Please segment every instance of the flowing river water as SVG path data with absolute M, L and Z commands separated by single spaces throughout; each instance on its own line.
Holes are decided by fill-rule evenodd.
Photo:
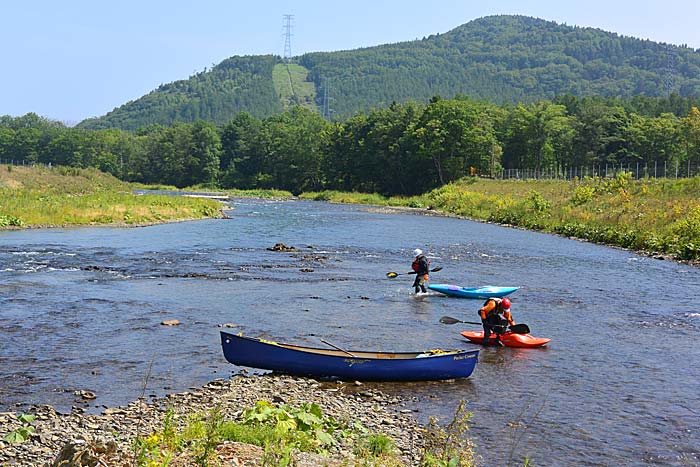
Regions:
M 439 324 L 442 315 L 475 322 L 481 301 L 451 298 L 434 293 L 418 299 L 411 294 L 412 275 L 386 279 L 387 271 L 409 272 L 412 249 L 421 247 L 440 270 L 430 276 L 434 284 L 522 286 L 511 296 L 515 321 L 529 324 L 533 335 L 553 338 L 549 346 L 541 349 L 484 348 L 472 378 L 458 381 L 376 385 L 384 391 L 404 397 L 422 423 L 432 415 L 447 423 L 462 399 L 473 413 L 470 432 L 485 465 L 523 465 L 525 457 L 536 466 L 700 466 L 700 269 L 575 240 L 465 220 L 364 207 L 300 201 L 269 201 L 236 199 L 229 218 L 131 228 L 50 229 L 0 232 L 0 411 L 27 409 L 29 404 L 50 403 L 62 412 L 81 405 L 91 411 L 126 403 L 138 397 L 178 392 L 242 370 L 223 360 L 218 333 L 224 323 L 247 335 L 323 348 L 320 338 L 349 349 L 408 351 L 436 348 L 474 348 L 459 336 L 459 331 L 480 326 Z M 268 251 L 276 242 L 299 248 L 298 252 Z M 93 391 L 98 397 L 88 404 L 74 391 Z M 159 325 L 170 318 L 180 320 L 180 326 Z

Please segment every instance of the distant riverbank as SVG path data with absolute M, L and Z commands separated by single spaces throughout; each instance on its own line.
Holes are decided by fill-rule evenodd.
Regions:
M 157 195 L 137 195 L 132 192 L 136 186 L 119 180 L 95 169 L 82 169 L 63 167 L 35 167 L 1 166 L 0 171 L 0 229 L 55 227 L 91 225 L 113 225 L 138 226 L 166 222 L 216 217 L 223 217 L 220 203 L 211 199 Z
M 345 193 L 328 191 L 302 194 L 301 198 L 336 202 L 419 208 L 476 220 L 491 222 L 551 233 L 634 250 L 652 256 L 696 263 L 700 260 L 700 177 L 685 179 L 660 179 L 632 180 L 629 175 L 622 174 L 610 179 L 593 178 L 570 182 L 557 180 L 498 180 L 467 178 L 416 197 L 385 197 L 375 194 Z
M 377 194 L 349 193 L 330 191 L 303 193 L 299 198 L 324 201 L 424 209 L 432 212 L 546 232 L 629 249 L 662 259 L 671 259 L 697 264 L 700 260 L 700 177 L 685 179 L 651 179 L 633 180 L 629 174 L 622 173 L 613 178 L 586 178 L 572 182 L 559 180 L 499 180 L 467 178 L 415 197 L 385 197 Z M 0 166 L 0 229 L 93 225 L 114 225 L 135 226 L 194 219 L 223 217 L 221 204 L 213 199 L 152 194 L 136 195 L 132 192 L 138 188 L 157 188 L 130 184 L 93 169 Z M 291 193 L 277 190 L 229 191 L 225 194 L 234 197 L 292 198 Z

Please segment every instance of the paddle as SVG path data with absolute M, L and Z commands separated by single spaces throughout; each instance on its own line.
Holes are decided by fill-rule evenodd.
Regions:
M 394 278 L 400 275 L 405 275 L 416 274 L 415 270 L 410 272 L 406 273 L 387 272 L 386 275 L 389 278 Z M 444 268 L 440 267 L 436 267 L 432 269 L 431 268 L 430 272 L 435 272 L 439 271 Z
M 528 334 L 530 333 L 530 329 L 528 325 L 523 323 L 519 323 L 509 327 L 510 331 L 516 334 Z
M 358 358 L 355 355 L 323 339 L 320 339 L 320 341 L 348 355 L 352 357 Z
M 482 325 L 482 323 L 478 322 L 463 321 L 448 316 L 444 316 L 439 319 L 440 323 L 445 324 L 450 324 L 448 325 L 459 323 Z
M 481 325 L 483 324 L 479 322 L 473 322 L 460 320 L 447 316 L 442 316 L 439 321 L 443 324 L 452 324 L 461 323 Z M 516 334 L 529 334 L 530 330 L 527 324 L 516 324 L 509 327 L 510 331 Z

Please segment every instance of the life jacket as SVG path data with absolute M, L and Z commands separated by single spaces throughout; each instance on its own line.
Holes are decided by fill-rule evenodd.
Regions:
M 487 305 L 489 301 L 494 301 L 496 305 L 493 310 L 492 310 L 487 314 L 486 319 L 490 320 L 490 321 L 508 322 L 505 316 L 505 310 L 503 309 L 501 304 L 502 300 L 501 298 L 489 298 L 483 303 L 482 307 Z
M 413 271 L 419 274 L 428 274 L 429 261 L 424 255 L 420 255 L 413 261 L 412 266 Z
M 415 259 L 412 264 L 412 267 L 413 271 L 417 273 L 420 267 L 418 259 Z

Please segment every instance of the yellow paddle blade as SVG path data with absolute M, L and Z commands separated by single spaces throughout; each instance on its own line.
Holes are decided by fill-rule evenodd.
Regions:
M 394 278 L 398 276 L 398 273 L 394 272 L 389 272 L 385 275 L 389 278 Z

